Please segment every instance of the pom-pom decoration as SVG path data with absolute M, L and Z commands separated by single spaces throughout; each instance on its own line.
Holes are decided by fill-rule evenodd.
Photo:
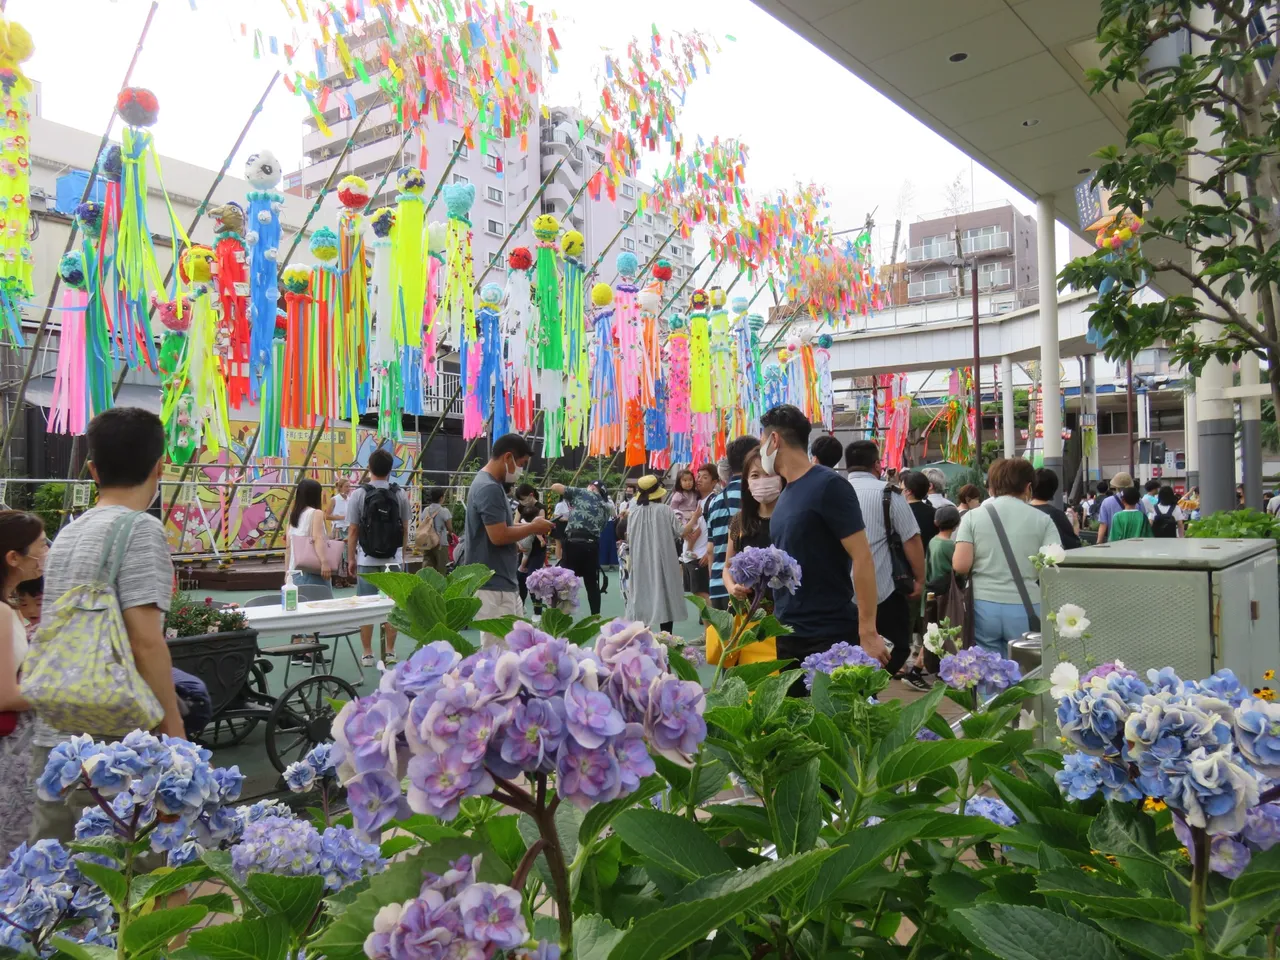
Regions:
M 559 233 L 560 227 L 559 219 L 554 214 L 542 214 L 534 219 L 533 229 L 536 239 L 543 242 L 554 242 Z
M 213 250 L 206 246 L 198 244 L 186 248 L 179 257 L 179 274 L 184 284 L 206 284 L 212 281 L 214 255 Z
M 422 170 L 414 166 L 403 166 L 397 172 L 397 187 L 401 193 L 422 194 L 426 186 L 426 180 Z
M 591 295 L 593 305 L 597 307 L 606 307 L 612 305 L 614 301 L 614 293 L 613 288 L 606 283 L 602 282 L 598 282 L 593 286 Z
M 140 87 L 125 87 L 117 96 L 116 111 L 127 125 L 134 127 L 151 127 L 157 122 L 159 109 L 158 100 L 150 90 Z
M 245 179 L 257 190 L 271 190 L 279 184 L 282 178 L 282 168 L 274 153 L 268 150 L 264 150 L 250 155 L 246 160 L 245 173 Z
M 570 257 L 580 257 L 585 249 L 585 241 L 583 235 L 574 229 L 566 232 L 561 239 L 561 248 L 564 255 Z
M 89 200 L 77 205 L 74 215 L 82 231 L 91 237 L 95 239 L 99 236 L 103 220 L 103 206 L 99 201 Z
M 354 174 L 344 177 L 339 183 L 337 192 L 340 203 L 345 207 L 353 210 L 362 211 L 369 201 L 370 193 L 367 182 L 362 178 Z
M 73 251 L 66 254 L 61 258 L 58 271 L 63 283 L 77 290 L 84 290 L 87 282 L 84 261 L 82 253 L 78 251 Z
M 659 259 L 652 269 L 654 278 L 664 283 L 670 280 L 673 274 L 673 269 L 670 263 L 664 259 Z
M 375 211 L 369 216 L 369 225 L 375 237 L 379 239 L 389 238 L 395 223 L 395 209 L 391 207 L 382 207 Z
M 529 269 L 533 263 L 533 258 L 532 254 L 528 248 L 523 246 L 513 248 L 508 255 L 508 264 L 511 269 L 523 271 Z
M 616 261 L 616 267 L 617 271 L 620 276 L 629 280 L 634 280 L 639 270 L 639 265 L 638 260 L 635 254 L 629 251 L 625 251 L 618 254 Z
M 338 237 L 333 230 L 326 226 L 322 226 L 313 233 L 309 240 L 309 250 L 316 259 L 324 263 L 330 263 L 338 259 L 339 243 Z
M 116 144 L 108 144 L 99 155 L 99 169 L 104 179 L 118 183 L 123 179 L 123 164 L 121 147 Z
M 281 278 L 285 290 L 296 294 L 305 293 L 309 289 L 311 281 L 311 269 L 301 265 L 291 265 L 283 271 Z

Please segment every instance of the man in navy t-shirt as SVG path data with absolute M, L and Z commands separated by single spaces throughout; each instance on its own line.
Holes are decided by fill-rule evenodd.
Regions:
M 782 475 L 788 481 L 774 508 L 770 523 L 772 543 L 793 557 L 801 566 L 801 584 L 794 595 L 779 590 L 775 596 L 775 616 L 794 632 L 777 640 L 778 659 L 799 659 L 827 649 L 839 641 L 860 644 L 867 653 L 885 663 L 889 655 L 876 628 L 876 575 L 858 498 L 846 479 L 827 467 L 812 465 L 808 453 L 809 421 L 797 407 L 786 403 L 768 410 L 762 418 L 761 461 L 766 472 Z M 854 603 L 854 584 L 860 601 Z

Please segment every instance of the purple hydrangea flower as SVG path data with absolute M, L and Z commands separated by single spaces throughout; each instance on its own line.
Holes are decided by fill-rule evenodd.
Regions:
M 1021 680 L 1020 667 L 1013 661 L 1002 658 L 994 652 L 976 646 L 964 649 L 954 654 L 949 654 L 940 660 L 939 675 L 948 685 L 957 690 L 977 689 L 980 696 L 988 696 L 1005 689 Z
M 347 784 L 347 799 L 356 826 L 367 835 L 373 835 L 389 822 L 407 815 L 407 804 L 401 792 L 400 780 L 385 770 L 376 770 L 358 776 Z
M 618 762 L 621 788 L 625 795 L 637 790 L 642 779 L 655 773 L 656 767 L 653 759 L 649 753 L 644 738 L 644 729 L 641 723 L 627 723 L 623 733 L 613 742 L 613 750 Z
M 479 796 L 492 792 L 496 784 L 481 762 L 464 760 L 464 747 L 456 745 L 439 754 L 429 750 L 412 757 L 408 769 L 409 786 L 408 803 L 413 812 L 430 814 L 445 820 L 452 820 L 458 815 L 459 803 L 464 797 Z
M 517 621 L 512 630 L 505 638 L 505 643 L 508 650 L 517 653 L 521 653 L 537 645 L 553 639 L 550 634 L 545 633 L 526 621 Z
M 437 891 L 427 891 L 418 898 L 405 903 L 388 938 L 388 955 L 395 960 L 409 960 L 413 958 L 443 958 L 449 955 L 449 946 L 463 934 L 460 912 L 452 901 L 448 901 Z M 380 931 L 375 923 L 375 935 Z
M 969 799 L 965 805 L 964 811 L 965 815 L 983 817 L 998 825 L 1009 827 L 1016 826 L 1019 820 L 1010 807 L 1003 801 L 997 798 L 981 796 L 976 796 Z
M 649 694 L 649 703 L 644 726 L 651 742 L 658 750 L 684 757 L 691 757 L 705 738 L 706 725 L 702 715 L 705 708 L 705 693 L 701 685 L 693 681 L 682 681 L 671 673 L 653 678 Z
M 566 567 L 552 566 L 545 566 L 530 572 L 525 582 L 528 592 L 537 600 L 546 605 L 563 609 L 577 608 L 582 579 Z
M 523 944 L 530 936 L 523 916 L 520 893 L 509 887 L 485 883 L 475 883 L 461 892 L 457 898 L 467 938 L 503 950 L 510 950 Z
M 566 740 L 558 753 L 557 774 L 557 791 L 561 797 L 585 811 L 595 804 L 616 799 L 620 794 L 621 788 L 619 764 L 612 751 L 606 746 L 591 748 L 581 746 L 578 741 L 571 737 Z
M 304 760 L 289 763 L 284 772 L 283 780 L 290 791 L 294 793 L 303 793 L 310 789 L 316 780 L 316 770 Z
M 801 666 L 805 671 L 805 684 L 808 689 L 812 689 L 814 675 L 819 672 L 830 675 L 841 666 L 867 666 L 880 669 L 880 662 L 863 651 L 861 647 L 841 641 L 834 644 L 826 650 L 811 654 L 802 661 Z
M 1210 838 L 1210 847 L 1209 870 L 1231 879 L 1238 877 L 1250 863 L 1252 854 L 1249 848 L 1237 838 L 1229 835 L 1215 835 Z M 1190 856 L 1192 840 L 1192 832 L 1181 817 L 1175 816 L 1172 820 L 1175 834 Z
M 419 648 L 406 660 L 399 663 L 394 670 L 384 675 L 384 683 L 389 677 L 393 680 L 395 689 L 411 697 L 429 695 L 440 682 L 442 678 L 456 666 L 461 656 L 447 641 L 435 641 Z
M 1255 698 L 1249 698 L 1236 707 L 1234 713 L 1235 740 L 1240 752 L 1262 775 L 1273 777 L 1280 776 L 1280 703 L 1270 702 Z
M 530 771 L 539 770 L 559 748 L 566 734 L 563 699 L 550 700 L 533 699 L 515 705 L 500 745 L 501 759 L 519 769 Z
M 1137 679 L 1138 674 L 1124 667 L 1122 662 L 1114 661 L 1109 661 L 1090 670 L 1081 677 L 1079 682 L 1081 686 L 1088 684 L 1094 678 L 1106 678 L 1116 673 Z
M 380 769 L 394 772 L 397 766 L 396 753 L 396 739 L 404 729 L 408 704 L 407 698 L 401 693 L 379 691 L 371 696 L 359 698 L 344 705 L 334 721 L 332 729 L 343 778 Z
M 1280 842 L 1280 803 L 1269 803 L 1255 807 L 1248 811 L 1244 828 L 1241 835 L 1244 840 L 1259 851 L 1266 851 Z
M 578 674 L 578 662 L 569 652 L 567 640 L 551 639 L 525 649 L 519 656 L 519 673 L 525 688 L 533 695 L 539 697 L 550 697 L 563 692 Z
M 633 622 L 615 620 L 603 626 L 595 644 L 595 653 L 600 663 L 611 669 L 621 655 L 629 651 L 638 651 L 646 654 L 665 668 L 667 662 L 665 649 L 645 624 L 639 621 Z
M 560 960 L 561 952 L 558 943 L 546 940 L 540 940 L 531 948 L 527 947 L 518 950 L 513 954 L 514 960 Z
M 735 582 L 753 591 L 757 591 L 767 587 L 773 590 L 786 590 L 793 595 L 798 588 L 801 580 L 801 568 L 797 561 L 784 551 L 776 547 L 758 548 L 748 547 L 733 557 L 729 562 L 730 572 Z
M 566 720 L 569 732 L 578 743 L 587 748 L 593 749 L 604 745 L 608 738 L 622 732 L 625 724 L 624 718 L 604 692 L 588 690 L 582 683 L 573 682 L 564 693 Z
M 666 674 L 666 668 L 640 649 L 630 648 L 616 656 L 608 682 L 607 692 L 620 707 L 622 712 L 628 721 L 642 722 L 648 707 L 649 691 L 654 679 Z
M 914 738 L 918 741 L 938 741 L 943 738 L 932 730 L 926 727 L 919 730 Z

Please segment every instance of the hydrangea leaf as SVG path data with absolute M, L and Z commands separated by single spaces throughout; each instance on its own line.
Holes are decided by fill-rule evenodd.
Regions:
M 779 660 L 761 662 L 736 666 L 727 671 L 729 676 L 739 678 L 747 685 L 748 689 L 753 689 L 769 676 L 785 667 L 793 661 Z
M 722 849 L 694 822 L 666 812 L 638 808 L 624 811 L 613 820 L 614 831 L 644 859 L 687 880 L 694 879 L 733 870 L 735 866 Z
M 450 628 L 456 630 L 462 630 L 471 625 L 474 618 L 481 608 L 483 602 L 477 597 L 461 597 L 459 598 L 451 598 L 445 601 L 445 619 Z
M 822 807 L 819 798 L 819 759 L 815 756 L 805 764 L 790 771 L 780 778 L 767 805 L 773 828 L 773 835 L 780 855 L 787 856 L 812 849 L 822 823 Z
M 454 569 L 448 576 L 448 584 L 443 594 L 446 600 L 458 597 L 471 597 L 488 582 L 494 574 L 493 570 L 483 564 L 469 564 Z
M 607 919 L 595 914 L 588 914 L 574 918 L 572 956 L 577 960 L 607 960 L 613 948 L 624 935 L 624 931 L 618 930 Z
M 878 785 L 883 788 L 918 779 L 934 771 L 967 758 L 993 745 L 995 741 L 983 740 L 943 740 L 937 741 L 908 743 L 889 755 L 881 765 L 877 777 Z
M 1094 921 L 1108 933 L 1131 949 L 1153 960 L 1168 960 L 1191 947 L 1192 941 L 1187 935 L 1170 927 L 1131 918 L 1098 918 Z
M 953 911 L 951 921 L 970 941 L 1002 960 L 1122 960 L 1123 955 L 1110 938 L 1093 926 L 1037 906 L 991 903 Z
M 1144 896 L 1137 890 L 1076 869 L 1065 868 L 1042 873 L 1036 879 L 1036 890 L 1046 896 L 1067 900 L 1085 907 L 1091 907 L 1121 916 L 1158 922 L 1177 923 L 1185 921 L 1186 913 L 1183 907 L 1173 900 Z
M 1157 848 L 1154 821 L 1131 804 L 1109 801 L 1095 821 L 1089 832 L 1089 840 L 1094 849 L 1120 857 L 1126 857 L 1155 863 L 1164 866 L 1154 852 Z
M 178 868 L 161 868 L 146 875 L 135 877 L 130 885 L 129 904 L 133 907 L 180 890 L 189 884 L 201 881 L 212 875 L 208 867 L 202 864 L 192 864 Z
M 269 874 L 251 874 L 247 879 L 247 886 L 272 913 L 285 919 L 296 936 L 305 933 L 315 914 L 315 909 L 324 893 L 324 879 L 319 876 L 277 876 Z
M 877 749 L 878 758 L 883 759 L 905 744 L 913 741 L 917 733 L 935 713 L 938 705 L 945 694 L 946 686 L 936 683 L 927 695 L 906 705 L 899 715 L 897 726 L 885 735 Z
M 190 934 L 189 943 L 192 950 L 209 960 L 286 960 L 290 938 L 289 925 L 283 917 L 272 916 L 247 919 L 208 927 Z
M 787 690 L 803 672 L 799 669 L 786 671 L 776 676 L 771 676 L 762 681 L 755 690 L 752 699 L 752 708 L 754 721 L 759 728 L 763 729 L 780 707 L 787 695 Z
M 138 917 L 129 923 L 123 934 L 123 946 L 129 955 L 140 957 L 165 946 L 175 937 L 191 929 L 208 914 L 208 908 L 202 905 L 187 905 L 159 910 Z M 260 960 L 272 960 L 269 956 L 258 954 Z M 210 954 L 211 960 L 219 959 Z
M 127 881 L 121 872 L 112 868 L 85 860 L 78 863 L 79 870 L 87 878 L 95 883 L 107 896 L 118 909 L 123 908 L 128 900 L 129 892 Z
M 540 628 L 546 633 L 554 637 L 561 637 L 570 629 L 573 623 L 572 617 L 567 613 L 555 608 L 545 608 L 540 619 Z
M 73 960 L 116 960 L 117 951 L 99 944 L 88 944 L 80 943 L 62 936 L 53 936 L 50 941 L 50 945 Z M 16 958 L 22 955 L 5 947 L 5 952 L 0 954 L 7 960 L 11 957 Z
M 641 780 L 638 788 L 633 793 L 610 802 L 593 806 L 584 816 L 578 834 L 579 842 L 584 845 L 596 839 L 618 814 L 635 805 L 638 800 L 643 800 L 661 792 L 667 785 L 667 781 L 661 776 L 654 774 Z

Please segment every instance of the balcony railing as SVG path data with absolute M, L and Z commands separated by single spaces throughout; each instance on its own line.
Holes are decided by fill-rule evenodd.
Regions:
M 928 280 L 910 283 L 908 285 L 908 298 L 943 295 L 951 293 L 953 289 L 953 281 L 949 278 L 937 278 Z
M 911 263 L 949 258 L 956 255 L 957 249 L 954 241 L 944 241 L 909 248 L 907 252 L 907 262 Z
M 993 234 L 986 234 L 962 238 L 962 250 L 965 255 L 996 250 L 1010 249 L 1010 235 L 1007 231 Z
M 980 272 L 978 281 L 980 290 L 1009 285 L 1011 281 L 1011 271 L 1008 269 Z

